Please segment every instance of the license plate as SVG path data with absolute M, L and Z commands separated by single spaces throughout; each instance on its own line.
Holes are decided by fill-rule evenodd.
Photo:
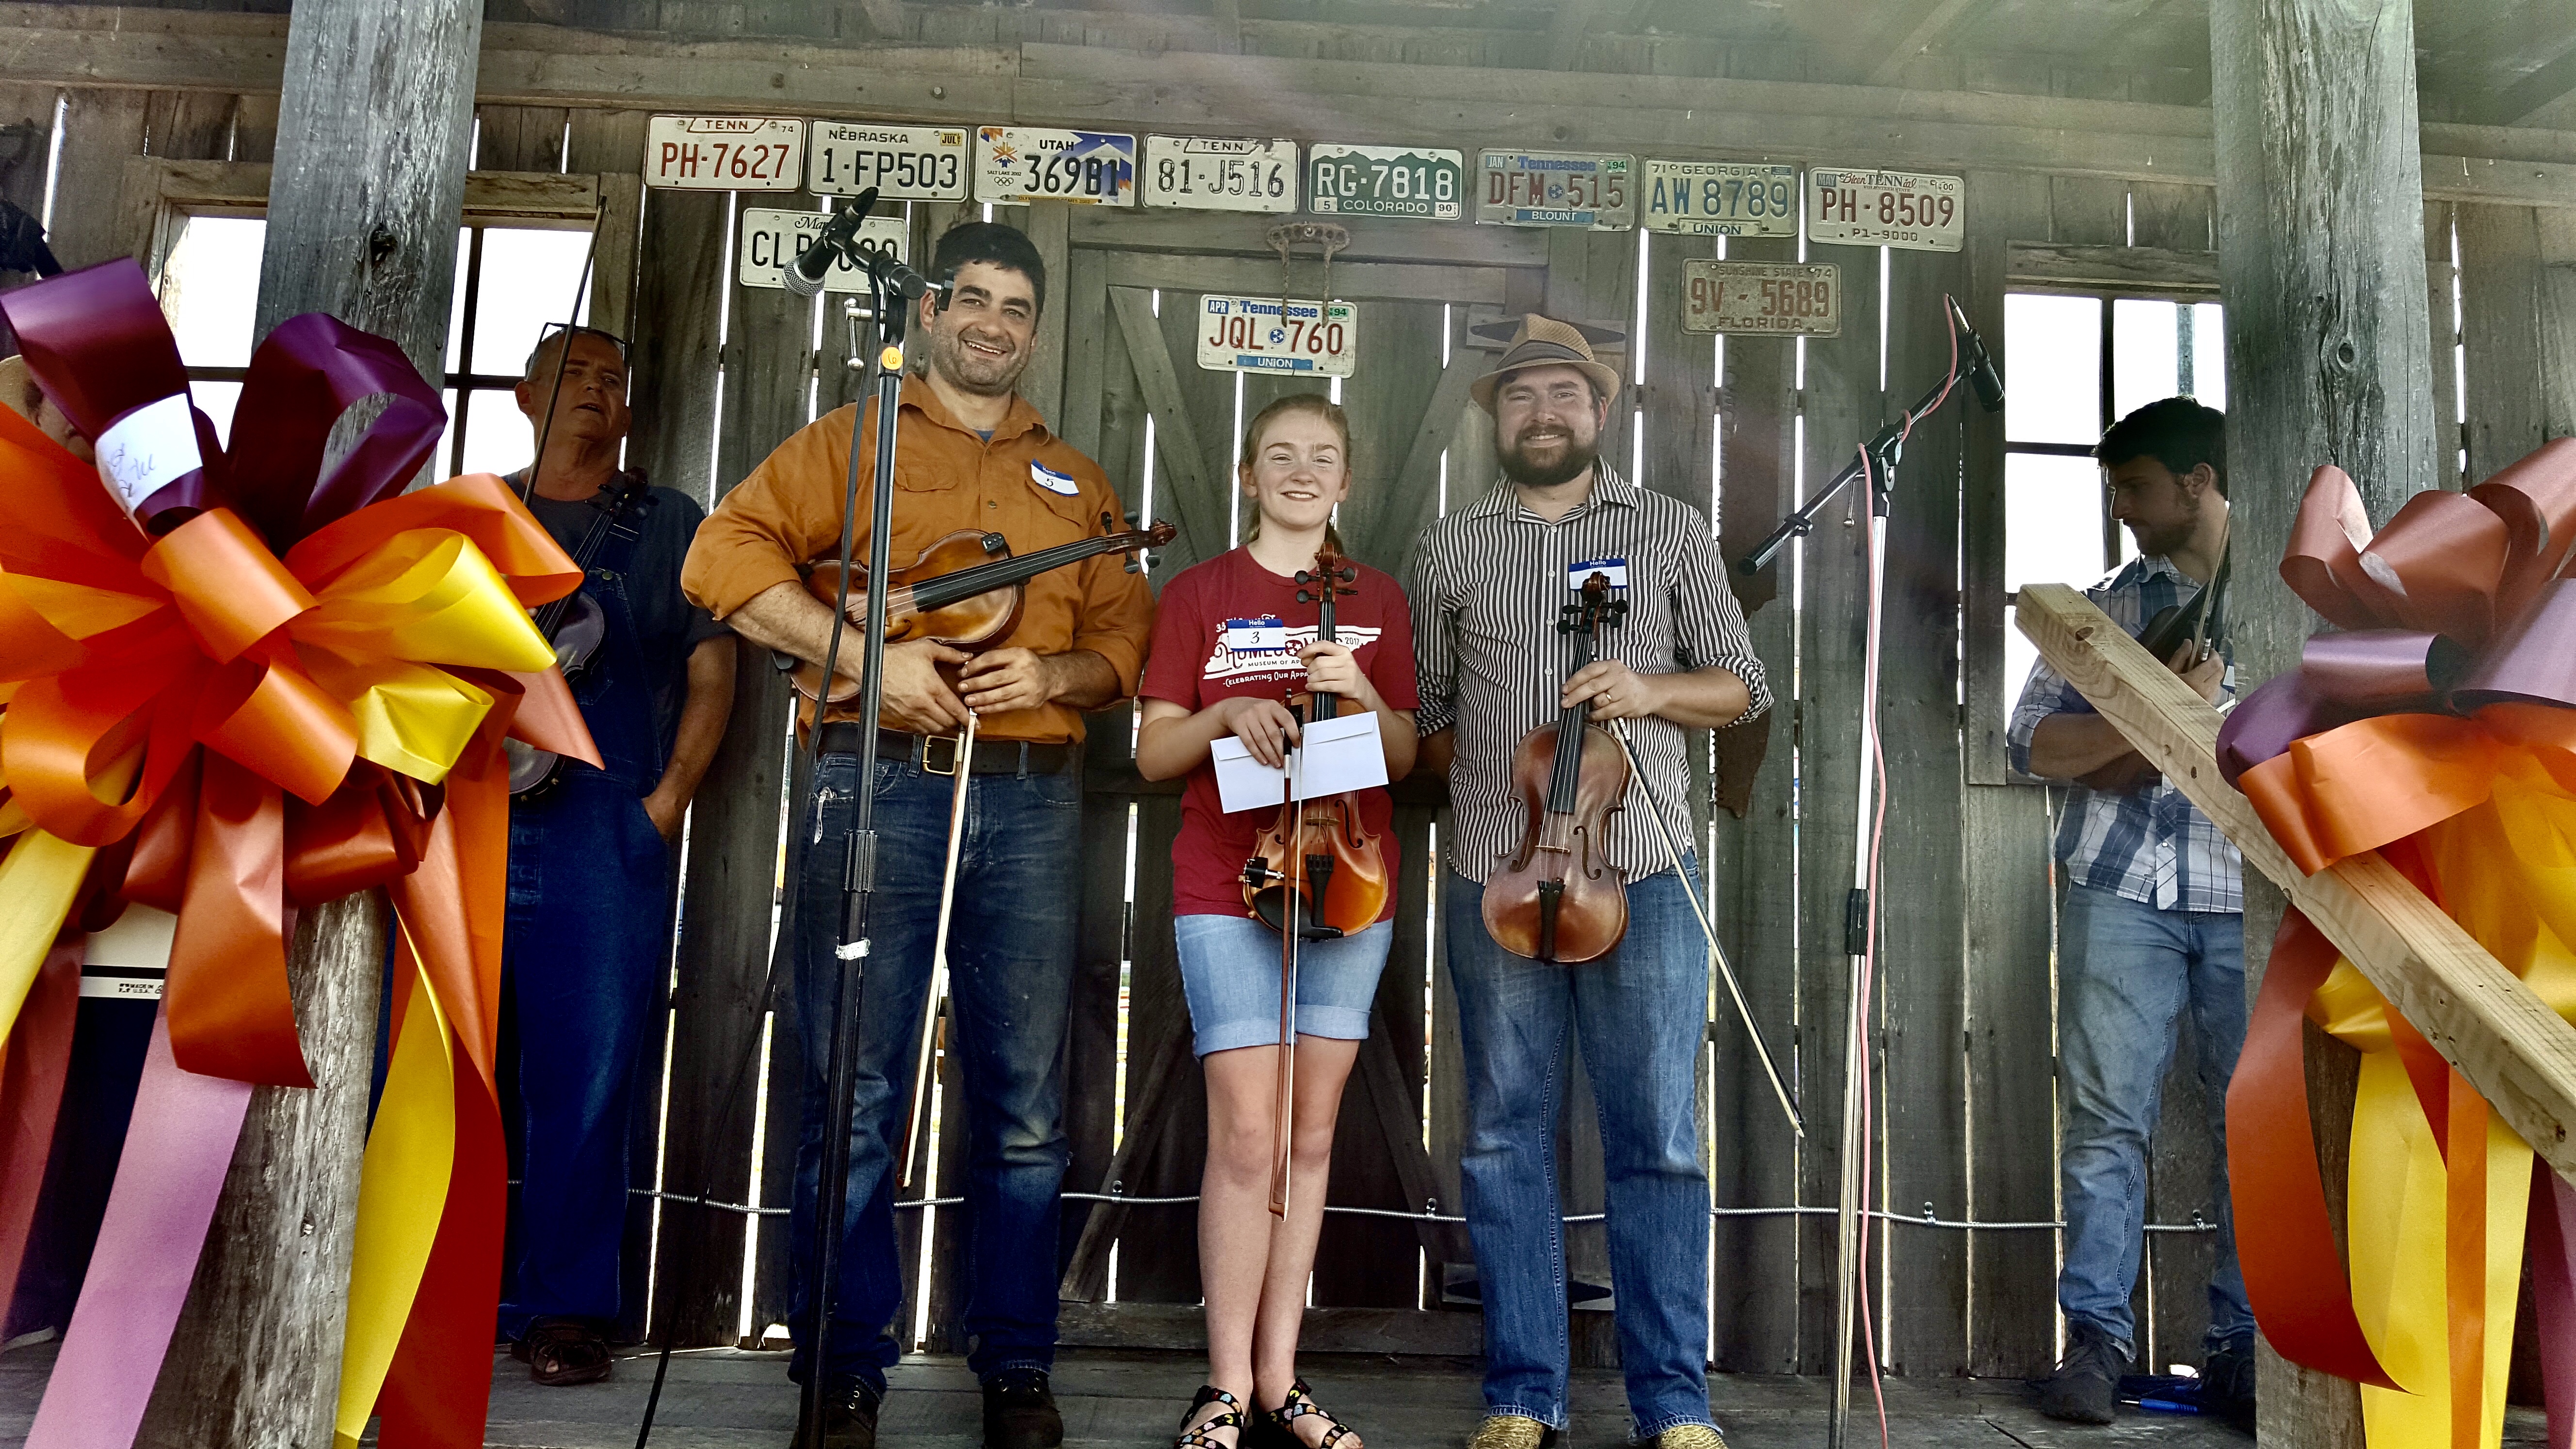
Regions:
M 784 289 L 786 269 L 807 249 L 829 220 L 823 212 L 743 208 L 737 242 L 737 279 L 744 287 Z M 871 216 L 862 221 L 858 238 L 862 243 L 892 247 L 897 258 L 908 258 L 909 226 L 901 217 Z M 823 290 L 841 292 L 868 291 L 867 273 L 844 254 L 825 275 Z
M 1320 214 L 1395 216 L 1440 220 L 1461 220 L 1463 160 L 1459 151 L 1422 148 L 1319 144 L 1310 147 L 1308 167 L 1308 211 Z
M 854 195 L 875 186 L 884 200 L 965 200 L 969 194 L 970 132 L 964 127 L 894 126 L 817 120 L 811 124 L 807 189 L 818 194 Z
M 1633 229 L 1635 223 L 1634 158 L 1623 155 L 1572 154 L 1488 150 L 1482 153 L 1477 219 L 1480 223 L 1581 228 L 1616 231 Z
M 642 179 L 653 188 L 748 191 L 795 191 L 802 185 L 804 122 L 785 118 L 650 116 Z
M 1705 236 L 1795 236 L 1797 229 L 1798 174 L 1795 165 L 1649 160 L 1640 187 L 1644 225 L 1648 230 Z
M 1134 135 L 1067 129 L 987 126 L 979 129 L 975 192 L 977 199 L 991 201 L 1057 200 L 1119 206 L 1134 206 L 1136 142 Z
M 1832 337 L 1839 334 L 1840 283 L 1838 265 L 1687 259 L 1683 267 L 1681 327 L 1684 332 Z
M 1151 136 L 1146 138 L 1146 162 L 1139 186 L 1145 206 L 1227 211 L 1284 213 L 1294 211 L 1297 203 L 1297 145 L 1294 140 Z
M 1202 369 L 1347 377 L 1353 373 L 1356 338 L 1356 309 L 1348 302 L 1321 303 L 1290 298 L 1283 307 L 1280 298 L 1251 298 L 1209 295 L 1201 298 L 1202 323 L 1198 333 L 1197 360 Z
M 1892 248 L 1953 252 L 1961 250 L 1965 187 L 1961 177 L 1935 174 L 1811 168 L 1806 178 L 1807 232 L 1810 241 L 1887 246 Z

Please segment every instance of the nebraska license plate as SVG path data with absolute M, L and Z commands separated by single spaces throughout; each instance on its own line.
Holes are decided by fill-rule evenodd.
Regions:
M 1807 234 L 1811 241 L 1951 252 L 1961 250 L 1965 187 L 1961 177 L 1936 174 L 1811 168 L 1807 175 Z
M 1452 150 L 1319 143 L 1308 148 L 1308 211 L 1320 214 L 1393 216 L 1440 220 L 1462 219 L 1462 153 Z
M 1689 259 L 1683 265 L 1681 326 L 1684 332 L 1832 337 L 1839 334 L 1840 287 L 1837 265 Z
M 975 193 L 980 201 L 1060 200 L 1090 204 L 1134 206 L 1136 139 L 1133 135 L 1069 129 L 987 126 L 979 130 Z
M 1319 303 L 1307 300 L 1239 297 L 1211 295 L 1201 298 L 1202 322 L 1198 332 L 1197 361 L 1203 369 L 1347 377 L 1353 373 L 1356 338 L 1355 308 L 1348 302 Z
M 1292 139 L 1242 139 L 1203 137 L 1148 136 L 1140 189 L 1144 206 L 1243 212 L 1293 212 L 1297 202 L 1297 143 Z
M 1701 236 L 1795 236 L 1797 231 L 1798 168 L 1788 164 L 1648 160 L 1640 187 L 1643 225 L 1649 230 Z
M 811 124 L 807 189 L 815 193 L 854 195 L 875 186 L 882 200 L 964 200 L 968 195 L 971 162 L 970 131 L 964 127 L 882 125 L 818 120 Z
M 1634 158 L 1624 155 L 1574 154 L 1486 150 L 1481 156 L 1477 222 L 1495 224 L 1584 228 L 1598 230 L 1631 230 L 1635 225 Z
M 805 123 L 788 118 L 656 116 L 649 117 L 643 174 L 645 185 L 655 188 L 748 191 L 796 191 L 802 183 Z

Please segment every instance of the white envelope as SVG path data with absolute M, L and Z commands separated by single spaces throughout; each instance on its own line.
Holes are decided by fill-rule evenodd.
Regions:
M 1302 746 L 1289 754 L 1289 767 L 1298 779 L 1297 799 L 1327 796 L 1388 784 L 1377 715 L 1365 711 L 1304 726 Z M 1283 773 L 1254 760 L 1239 739 L 1227 734 L 1212 741 L 1211 752 L 1216 770 L 1222 808 L 1228 813 L 1280 806 L 1283 802 Z

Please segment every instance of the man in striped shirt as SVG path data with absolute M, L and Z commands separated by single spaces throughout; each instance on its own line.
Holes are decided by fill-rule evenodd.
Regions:
M 2214 1151 L 2210 1190 L 2217 1227 L 2201 1398 L 2207 1408 L 2251 1422 L 2253 1322 L 2235 1252 L 2225 1150 L 2224 1099 L 2245 1031 L 2241 858 L 2224 836 L 2043 661 L 2033 669 L 2007 733 L 2014 768 L 2080 784 L 2068 797 L 2056 850 L 2067 880 L 2059 946 L 2063 1195 L 2068 1223 L 2058 1296 L 2068 1322 L 2068 1352 L 2042 1393 L 2043 1412 L 2073 1422 L 2108 1423 L 2136 1340 L 2129 1295 L 2141 1262 L 2148 1144 L 2159 1118 L 2159 1095 L 2184 1011 L 2191 1012 Z M 2147 405 L 2114 424 L 2094 450 L 2109 476 L 2113 516 L 2133 533 L 2140 556 L 2088 594 L 2118 626 L 2140 636 L 2165 608 L 2190 604 L 2219 570 L 2229 527 L 2223 414 L 2179 396 Z M 2215 704 L 2227 698 L 2227 662 L 2220 650 L 2186 639 L 2167 665 Z
M 1526 732 L 1587 700 L 1594 720 L 1623 722 L 1675 841 L 1688 842 L 1686 729 L 1730 726 L 1760 714 L 1771 702 L 1704 513 L 1622 479 L 1596 455 L 1620 380 L 1577 327 L 1533 314 L 1472 394 L 1494 418 L 1502 479 L 1479 500 L 1439 520 L 1422 538 L 1412 590 L 1425 762 L 1448 774 L 1454 817 L 1447 842 L 1447 948 L 1467 1069 L 1469 1134 L 1461 1169 L 1485 1317 L 1487 1415 L 1470 1449 L 1542 1449 L 1568 1422 L 1567 1288 L 1553 1144 L 1569 1039 L 1577 1037 L 1600 1112 L 1607 1192 L 1607 1229 L 1624 1377 L 1638 1441 L 1665 1449 L 1724 1449 L 1710 1416 L 1705 1379 L 1708 1186 L 1697 1153 L 1693 1068 L 1707 1022 L 1707 947 L 1683 893 L 1700 889 L 1695 858 L 1675 859 L 1636 780 L 1596 848 L 1626 881 L 1631 921 L 1620 945 L 1598 960 L 1570 967 L 1511 954 L 1486 931 L 1480 909 L 1485 878 L 1520 846 L 1529 818 L 1511 783 L 1511 756 Z M 1557 619 L 1592 573 L 1605 573 L 1628 610 L 1579 672 Z

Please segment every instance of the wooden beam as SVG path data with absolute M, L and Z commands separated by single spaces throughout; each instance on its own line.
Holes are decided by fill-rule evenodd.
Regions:
M 2220 774 L 2215 751 L 2221 716 L 2078 592 L 2064 585 L 2040 584 L 2021 589 L 2016 620 L 2043 655 L 2237 846 L 2248 864 L 2281 887 L 2379 991 L 2401 1010 L 2557 1172 L 2576 1180 L 2576 1027 L 2566 1022 L 2374 851 L 2304 876 L 2273 839 L 2250 802 Z
M 1992 0 L 1913 0 L 1882 32 L 1889 40 L 1862 79 L 1869 86 L 1893 86 L 1909 61 L 1937 44 L 1968 18 L 1987 9 Z
M 1560 72 L 1579 70 L 1584 37 L 1591 25 L 1598 7 L 1598 0 L 1558 0 L 1550 21 L 1547 69 Z
M 2571 44 L 2567 49 L 2496 96 L 2484 108 L 2484 119 L 2495 125 L 2516 126 L 2528 123 L 2576 90 L 2576 44 Z
M 2182 251 L 2150 246 L 2101 245 L 2012 239 L 2006 246 L 2007 281 L 2012 290 L 2163 298 L 2198 301 L 2219 298 L 2218 256 L 2213 250 Z
M 1181 543 L 1192 560 L 1214 558 L 1228 547 L 1217 535 L 1207 508 L 1225 495 L 1208 475 L 1206 458 L 1187 408 L 1182 405 L 1179 385 L 1148 295 L 1134 288 L 1112 286 L 1111 299 L 1121 333 L 1150 414 L 1157 423 L 1156 440 L 1161 461 L 1170 474 L 1170 487 L 1157 490 L 1157 501 L 1170 503 L 1170 514 L 1182 531 Z
M 1480 1313 L 1351 1307 L 1306 1308 L 1297 1343 L 1301 1352 L 1331 1354 L 1474 1356 L 1482 1351 L 1482 1318 Z M 1058 1341 L 1065 1346 L 1164 1350 L 1205 1353 L 1207 1341 L 1203 1308 L 1196 1304 L 1067 1302 L 1059 1308 Z

